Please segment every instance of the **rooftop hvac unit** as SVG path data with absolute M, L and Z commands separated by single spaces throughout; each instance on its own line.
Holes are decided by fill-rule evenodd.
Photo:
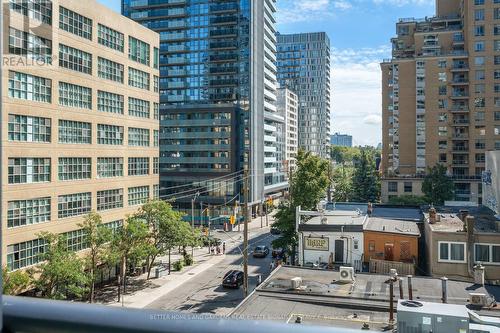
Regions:
M 431 333 L 469 332 L 469 314 L 467 308 L 463 305 L 424 302 L 399 300 L 397 308 L 397 333 Z
M 352 267 L 340 267 L 340 281 L 343 282 L 353 282 L 354 280 L 354 268 Z
M 482 293 L 469 293 L 470 297 L 470 303 L 473 305 L 484 307 L 485 306 L 489 306 L 490 301 L 489 303 L 488 297 L 486 294 Z
M 302 282 L 302 278 L 300 277 L 295 277 L 291 279 L 291 288 L 293 289 L 297 289 L 301 286 Z

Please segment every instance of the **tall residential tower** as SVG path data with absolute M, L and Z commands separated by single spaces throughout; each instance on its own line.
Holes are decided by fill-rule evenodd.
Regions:
M 85 214 L 93 210 L 98 212 L 107 226 L 116 227 L 122 224 L 127 215 L 135 212 L 143 203 L 158 195 L 159 182 L 158 169 L 158 95 L 157 91 L 158 67 L 157 51 L 159 47 L 158 34 L 137 24 L 92 0 L 54 0 L 33 2 L 12 1 L 5 7 L 1 21 L 3 25 L 2 112 L 2 184 L 1 188 L 2 260 L 11 269 L 24 268 L 37 263 L 46 246 L 39 232 L 66 234 L 68 249 L 76 251 L 86 248 L 85 235 L 79 226 Z
M 299 147 L 323 157 L 327 157 L 330 138 L 330 100 L 331 96 L 330 79 L 330 40 L 325 32 L 317 32 L 319 33 L 277 34 L 278 44 L 278 74 L 277 78 L 281 87 L 287 87 L 298 95 L 299 101 L 298 119 Z
M 243 169 L 247 167 L 250 171 L 250 202 L 260 202 L 269 193 L 287 187 L 281 161 L 278 156 L 278 127 L 285 121 L 276 111 L 276 73 L 275 0 L 254 1 L 246 0 L 233 0 L 217 1 L 209 0 L 139 1 L 123 0 L 122 5 L 123 14 L 160 33 L 160 174 L 162 193 L 168 198 L 177 197 L 178 207 L 190 210 L 193 188 L 201 193 L 196 198 L 198 202 L 219 204 L 238 196 L 241 190 Z
M 446 166 L 449 175 L 453 177 L 455 184 L 455 200 L 481 202 L 481 175 L 485 167 L 485 151 L 500 149 L 500 0 L 437 0 L 436 16 L 423 19 L 400 19 L 396 26 L 397 36 L 392 39 L 392 59 L 382 62 L 383 162 L 382 200 L 387 201 L 390 197 L 405 194 L 421 194 L 421 184 L 427 168 L 439 164 Z

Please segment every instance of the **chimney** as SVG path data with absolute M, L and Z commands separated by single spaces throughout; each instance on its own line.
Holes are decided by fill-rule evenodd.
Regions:
M 432 206 L 429 210 L 429 223 L 432 224 L 436 223 L 437 222 L 437 218 L 436 215 L 437 217 L 436 209 L 433 207 Z
M 480 263 L 473 267 L 474 277 L 474 283 L 478 285 L 484 286 L 485 282 L 484 266 Z
M 368 216 L 371 216 L 373 212 L 373 205 L 370 201 L 368 204 L 367 212 Z
M 459 217 L 465 224 L 466 220 L 466 219 L 468 215 L 469 211 L 465 209 L 461 209 L 459 212 Z
M 475 220 L 473 216 L 468 215 L 465 220 L 464 225 L 467 237 L 467 267 L 469 276 L 472 277 L 474 276 L 473 266 L 474 260 L 473 253 L 474 235 L 474 228 Z
M 469 216 L 469 214 L 464 221 L 464 228 L 468 235 L 471 239 L 474 233 L 474 228 L 475 220 L 473 216 Z

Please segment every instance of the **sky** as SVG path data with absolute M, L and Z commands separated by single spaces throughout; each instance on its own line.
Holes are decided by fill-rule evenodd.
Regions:
M 332 122 L 332 133 L 338 132 L 353 135 L 353 144 L 358 145 L 376 145 L 381 142 L 381 76 L 379 63 L 384 59 L 390 58 L 391 48 L 390 39 L 395 33 L 395 24 L 399 18 L 433 16 L 435 8 L 435 0 L 277 0 L 277 27 L 280 33 L 291 33 L 325 31 L 329 36 L 331 44 Z M 97 0 L 118 12 L 120 12 L 120 0 Z

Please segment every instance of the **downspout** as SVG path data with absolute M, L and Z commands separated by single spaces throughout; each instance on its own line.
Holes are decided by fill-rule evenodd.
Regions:
M 299 230 L 300 218 L 300 210 L 301 206 L 297 206 L 296 209 L 296 217 L 295 226 L 296 232 L 299 238 L 299 250 L 302 248 L 302 251 L 299 251 L 299 261 L 299 265 L 302 266 L 304 265 L 304 249 L 303 238 L 302 233 L 299 233 L 298 228 Z

